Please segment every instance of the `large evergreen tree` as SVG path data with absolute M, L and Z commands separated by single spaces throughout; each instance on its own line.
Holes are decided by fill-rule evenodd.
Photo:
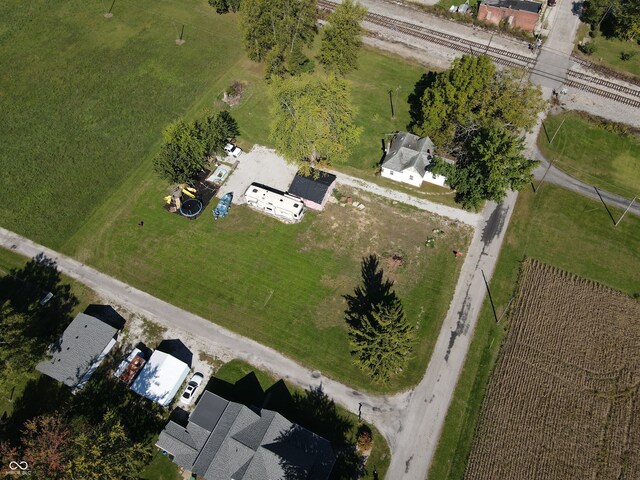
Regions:
M 410 324 L 405 316 L 400 302 L 397 298 L 392 304 L 371 305 L 371 311 L 361 316 L 360 324 L 350 328 L 350 334 L 352 353 L 356 357 L 355 362 L 377 382 L 386 382 L 392 377 L 401 373 L 411 353 L 415 337 L 415 330 Z
M 328 18 L 328 24 L 324 27 L 322 40 L 318 60 L 324 65 L 326 70 L 337 74 L 344 75 L 357 68 L 357 59 L 362 42 L 361 38 L 363 31 L 361 24 L 368 10 L 359 3 L 355 3 L 351 0 L 347 0 L 338 4 Z
M 346 161 L 350 155 L 353 147 L 357 144 L 361 131 L 354 123 L 354 112 L 347 83 L 333 76 L 323 78 L 306 74 L 298 77 L 292 77 L 275 82 L 272 88 L 274 98 L 273 117 L 271 136 L 275 146 L 287 160 L 295 164 L 307 173 L 313 167 L 324 167 Z
M 166 127 L 163 133 L 164 143 L 154 161 L 154 166 L 156 173 L 171 183 L 184 183 L 193 179 L 205 163 L 205 143 L 195 123 L 189 123 L 179 120 Z

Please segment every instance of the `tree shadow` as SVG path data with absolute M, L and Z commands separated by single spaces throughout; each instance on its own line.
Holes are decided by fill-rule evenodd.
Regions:
M 375 306 L 386 305 L 394 305 L 397 301 L 397 297 L 392 288 L 394 283 L 388 279 L 384 279 L 384 272 L 380 266 L 378 257 L 374 253 L 362 259 L 361 269 L 362 285 L 356 287 L 353 295 L 344 295 L 347 305 L 347 309 L 345 310 L 346 320 L 349 325 L 356 328 L 360 326 L 362 317 L 370 314 Z
M 58 382 L 44 375 L 28 382 L 23 391 L 20 397 L 15 400 L 13 412 L 2 429 L 1 437 L 13 444 L 17 444 L 25 422 L 41 415 L 50 414 L 57 411 L 64 411 L 72 396 L 69 388 Z
M 54 339 L 58 337 L 71 321 L 71 313 L 78 304 L 78 300 L 71 291 L 70 284 L 61 284 L 62 278 L 55 261 L 42 254 L 38 254 L 21 268 L 11 269 L 8 274 L 0 279 L 0 305 L 3 305 L 2 316 L 18 315 L 22 317 L 23 321 L 14 323 L 14 327 L 20 330 L 11 332 L 11 336 L 31 339 L 34 342 L 26 342 L 20 345 L 20 354 L 25 356 L 25 361 L 38 359 L 42 357 L 46 348 Z M 3 329 L 2 333 L 3 337 L 10 334 Z M 28 350 L 24 348 L 25 344 L 29 346 Z M 9 345 L 10 349 L 16 345 Z
M 417 82 L 415 83 L 413 92 L 409 94 L 407 99 L 409 106 L 410 122 L 407 126 L 407 130 L 411 131 L 415 128 L 421 126 L 424 120 L 424 117 L 422 105 L 422 99 L 426 90 L 434 84 L 436 77 L 436 72 L 430 71 L 423 74 Z

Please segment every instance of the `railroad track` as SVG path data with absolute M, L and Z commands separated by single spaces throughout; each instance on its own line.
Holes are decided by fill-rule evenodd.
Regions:
M 536 58 L 527 56 L 510 51 L 494 47 L 400 20 L 374 13 L 368 12 L 364 21 L 394 31 L 460 52 L 475 54 L 486 54 L 495 62 L 503 66 L 524 68 L 528 71 L 532 71 Z M 609 88 L 634 97 L 640 98 L 640 91 L 599 78 L 582 73 L 569 70 L 568 75 L 576 80 L 566 80 L 564 85 L 575 88 L 635 107 L 640 107 L 640 101 L 629 97 L 595 87 L 594 84 Z M 318 6 L 331 12 L 337 4 L 328 0 L 317 0 Z M 591 63 L 572 55 L 572 60 L 590 68 Z M 588 82 L 587 84 L 576 81 Z
M 568 70 L 568 76 L 573 77 L 579 80 L 586 81 L 595 84 L 607 87 L 608 88 L 622 92 L 626 94 L 640 98 L 640 90 L 635 89 L 622 85 L 617 84 L 601 78 L 592 76 L 579 72 Z

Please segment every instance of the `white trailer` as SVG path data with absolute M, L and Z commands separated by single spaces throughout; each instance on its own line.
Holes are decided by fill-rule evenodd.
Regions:
M 298 197 L 273 189 L 252 183 L 245 193 L 245 199 L 248 205 L 255 209 L 266 213 L 287 222 L 297 222 L 301 221 L 304 215 L 304 202 Z

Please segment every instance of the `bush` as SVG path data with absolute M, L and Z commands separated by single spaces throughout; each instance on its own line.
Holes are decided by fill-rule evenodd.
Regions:
M 589 43 L 584 43 L 578 44 L 578 49 L 583 53 L 587 55 L 591 55 L 596 51 L 596 47 L 594 43 L 592 42 L 587 42 Z
M 369 427 L 365 425 L 361 425 L 358 429 L 356 442 L 357 448 L 360 452 L 365 452 L 371 449 L 373 444 L 372 437 L 372 433 Z
M 628 61 L 633 58 L 636 54 L 636 52 L 628 52 L 622 51 L 620 54 L 620 59 L 623 61 Z

